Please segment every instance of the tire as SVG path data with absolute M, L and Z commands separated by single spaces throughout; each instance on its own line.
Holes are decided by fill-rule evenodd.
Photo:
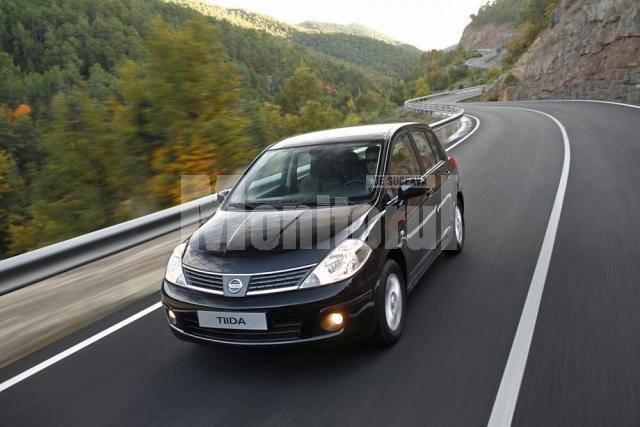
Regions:
M 448 254 L 456 255 L 462 252 L 464 246 L 464 242 L 466 235 L 464 216 L 463 211 L 460 207 L 459 203 L 457 201 L 454 205 L 453 214 L 453 222 L 454 232 L 455 248 L 446 250 Z
M 392 260 L 387 260 L 380 276 L 380 283 L 376 291 L 375 304 L 377 323 L 376 329 L 371 338 L 372 343 L 381 346 L 390 346 L 397 342 L 401 335 L 405 318 L 406 306 L 406 287 L 403 273 L 398 264 Z

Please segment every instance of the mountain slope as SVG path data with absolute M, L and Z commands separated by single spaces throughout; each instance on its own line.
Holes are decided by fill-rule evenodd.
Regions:
M 275 19 L 267 15 L 262 14 L 242 9 L 226 8 L 197 0 L 163 0 L 166 2 L 184 6 L 196 11 L 203 15 L 215 18 L 221 20 L 225 20 L 234 25 L 245 28 L 264 31 L 271 35 L 287 38 L 294 32 L 308 31 L 303 27 L 286 23 Z
M 226 21 L 236 26 L 265 32 L 271 35 L 287 39 L 299 45 L 343 61 L 363 67 L 388 76 L 402 78 L 406 77 L 408 69 L 415 66 L 419 60 L 421 51 L 413 46 L 403 44 L 363 26 L 353 24 L 348 26 L 320 23 L 304 23 L 300 25 L 293 25 L 280 21 L 268 16 L 240 9 L 228 9 L 195 0 L 164 0 L 169 3 L 173 3 L 187 7 L 207 16 Z M 382 41 L 381 37 L 389 40 Z
M 403 45 L 404 43 L 398 41 L 380 32 L 360 24 L 354 23 L 346 25 L 316 21 L 306 21 L 298 25 L 301 27 L 311 30 L 315 30 L 326 33 L 338 33 L 366 37 L 382 41 L 394 45 Z

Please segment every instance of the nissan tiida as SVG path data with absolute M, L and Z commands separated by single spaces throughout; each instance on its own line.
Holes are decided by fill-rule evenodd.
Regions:
M 255 159 L 232 189 L 218 194 L 220 204 L 213 215 L 186 241 L 175 248 L 169 260 L 162 286 L 162 299 L 171 330 L 180 338 L 198 342 L 261 346 L 362 339 L 367 338 L 382 345 L 391 345 L 400 338 L 406 315 L 406 297 L 441 252 L 460 253 L 464 244 L 464 200 L 457 166 L 428 126 L 416 122 L 352 127 L 315 132 L 292 137 L 271 145 Z

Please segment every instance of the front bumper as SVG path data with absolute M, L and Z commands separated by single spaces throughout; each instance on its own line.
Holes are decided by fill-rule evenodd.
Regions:
M 340 342 L 356 340 L 371 335 L 376 325 L 374 303 L 374 286 L 352 286 L 352 279 L 337 284 L 311 289 L 237 298 L 213 295 L 187 289 L 163 280 L 162 291 L 162 300 L 165 310 L 170 309 L 176 314 L 176 323 L 169 322 L 172 331 L 178 338 L 189 341 L 233 345 L 258 346 L 290 345 L 323 342 Z M 266 313 L 267 331 L 255 331 L 205 328 L 199 326 L 197 314 L 199 310 Z M 332 312 L 340 312 L 345 319 L 343 327 L 336 331 L 326 331 L 321 326 L 321 318 Z M 369 280 L 376 280 L 377 276 L 370 276 Z

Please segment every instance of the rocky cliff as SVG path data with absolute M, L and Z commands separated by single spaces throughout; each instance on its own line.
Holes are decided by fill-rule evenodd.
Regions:
M 517 62 L 512 71 L 518 82 L 507 87 L 502 82 L 497 88 L 501 99 L 541 99 L 558 98 L 615 100 L 640 104 L 640 0 L 563 0 L 552 16 L 550 27 L 541 33 L 527 51 Z M 516 81 L 512 77 L 501 81 Z
M 500 50 L 505 47 L 512 38 L 520 34 L 520 30 L 514 27 L 513 23 L 489 23 L 478 27 L 470 24 L 465 28 L 459 44 L 468 49 L 493 49 Z

